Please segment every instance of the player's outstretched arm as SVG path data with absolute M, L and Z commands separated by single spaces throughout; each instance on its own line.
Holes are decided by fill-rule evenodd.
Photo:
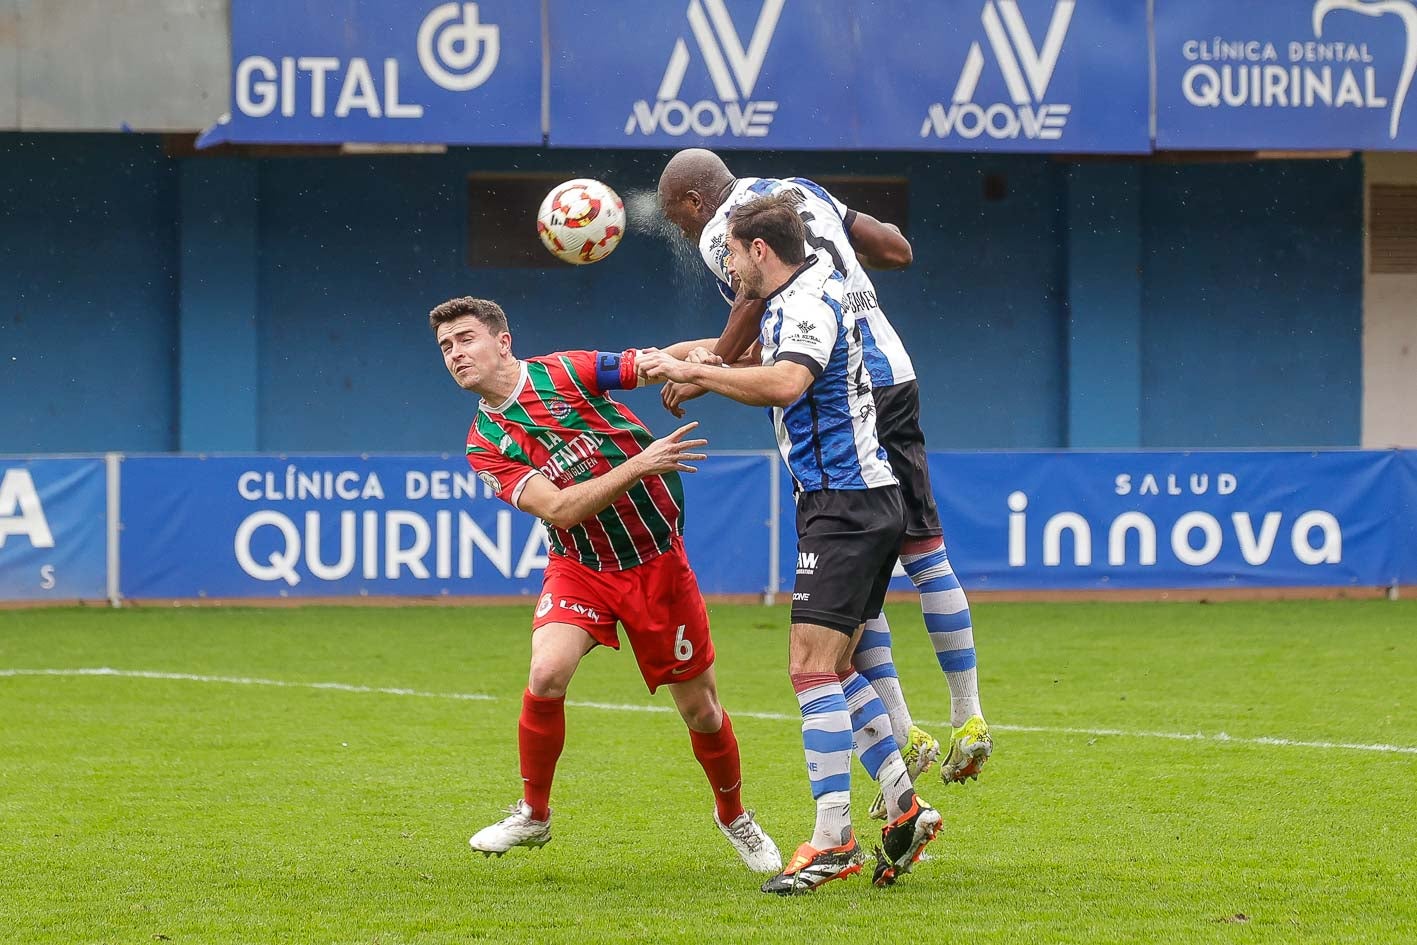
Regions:
M 883 222 L 867 214 L 852 210 L 848 235 L 858 259 L 866 266 L 873 269 L 902 269 L 908 267 L 914 259 L 911 245 L 896 225 Z
M 766 304 L 763 300 L 746 298 L 740 293 L 735 299 L 730 310 L 728 321 L 712 349 L 726 364 L 736 363 L 747 353 L 759 336 Z
M 723 332 L 711 347 L 714 354 L 721 358 L 723 364 L 736 364 L 749 352 L 758 337 L 765 305 L 762 300 L 747 299 L 739 295 L 733 303 Z M 700 396 L 707 392 L 704 388 L 692 385 L 669 382 L 665 386 L 662 396 L 662 402 L 666 409 L 676 417 L 684 416 L 683 403 Z M 674 348 L 666 349 L 679 359 L 686 357 Z
M 694 351 L 701 348 L 712 351 L 719 340 L 718 338 L 710 338 L 697 340 L 677 342 L 662 349 L 678 359 L 687 360 Z
M 644 349 L 638 355 L 636 369 L 649 377 L 693 384 L 747 405 L 785 407 L 797 400 L 813 382 L 814 374 L 807 366 L 792 360 L 782 360 L 770 366 L 748 366 L 727 370 L 721 365 L 695 364 L 673 358 L 666 352 L 655 349 Z
M 697 472 L 696 467 L 688 464 L 704 459 L 706 454 L 698 451 L 708 444 L 706 439 L 684 439 L 699 424 L 692 422 L 655 441 L 641 453 L 628 459 L 605 474 L 562 489 L 540 474 L 532 476 L 523 489 L 517 502 L 518 508 L 561 528 L 569 528 L 592 517 L 609 506 L 645 477 L 671 472 Z

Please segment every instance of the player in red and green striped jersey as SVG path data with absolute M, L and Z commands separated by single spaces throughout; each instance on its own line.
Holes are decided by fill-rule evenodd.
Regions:
M 750 869 L 773 874 L 782 867 L 778 849 L 742 804 L 739 750 L 729 718 L 717 701 L 713 646 L 705 606 L 682 545 L 683 495 L 679 473 L 693 471 L 706 439 L 685 439 L 697 424 L 688 424 L 658 440 L 631 410 L 613 400 L 607 392 L 638 386 L 634 352 L 569 351 L 520 360 L 513 355 L 506 313 L 493 301 L 463 297 L 433 308 L 429 318 L 449 372 L 461 387 L 482 397 L 468 436 L 467 459 L 482 481 L 504 501 L 544 520 L 551 548 L 533 624 L 530 672 L 518 725 L 523 796 L 508 809 L 509 816 L 472 836 L 471 847 L 490 856 L 518 846 L 540 847 L 550 840 L 550 788 L 565 738 L 564 703 L 567 687 L 582 658 L 598 644 L 618 649 L 617 623 L 622 625 L 650 692 L 665 684 L 689 730 L 692 748 L 714 791 L 714 821 Z

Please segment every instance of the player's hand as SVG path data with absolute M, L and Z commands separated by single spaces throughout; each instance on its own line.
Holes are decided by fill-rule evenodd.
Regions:
M 699 425 L 696 420 L 682 426 L 669 435 L 655 441 L 635 458 L 646 467 L 645 476 L 673 472 L 697 472 L 697 467 L 687 464 L 705 459 L 707 455 L 698 451 L 708 444 L 708 439 L 683 439 Z
M 681 418 L 686 414 L 682 405 L 689 400 L 702 396 L 707 393 L 706 389 L 697 385 L 689 383 L 678 383 L 670 381 L 662 387 L 661 398 L 663 406 L 676 418 Z
M 640 350 L 636 358 L 636 369 L 639 374 L 651 381 L 682 381 L 686 379 L 685 370 L 688 366 L 686 362 L 676 359 L 659 348 L 646 348 Z
M 697 364 L 720 365 L 723 363 L 723 359 L 719 356 L 703 346 L 696 346 L 689 353 L 685 359 L 689 363 Z

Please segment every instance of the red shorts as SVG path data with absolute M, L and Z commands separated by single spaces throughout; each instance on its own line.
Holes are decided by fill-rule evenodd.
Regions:
M 643 564 L 621 571 L 599 572 L 564 557 L 552 556 L 545 570 L 542 592 L 535 613 L 532 631 L 551 623 L 569 624 L 584 629 L 597 643 L 618 650 L 620 645 L 616 625 L 622 624 L 646 684 L 652 693 L 661 685 L 691 680 L 713 665 L 715 657 L 705 605 L 680 539 L 676 538 L 671 550 Z

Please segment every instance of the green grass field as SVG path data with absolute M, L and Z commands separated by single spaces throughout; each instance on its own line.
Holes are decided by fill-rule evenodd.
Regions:
M 554 794 L 555 840 L 543 849 L 484 860 L 465 841 L 518 795 L 515 722 L 525 674 L 530 608 L 0 611 L 0 941 L 22 943 L 230 943 L 697 942 L 1008 943 L 1417 942 L 1417 604 L 1373 601 L 1198 604 L 986 604 L 974 608 L 984 704 L 996 734 L 996 754 L 979 782 L 947 789 L 931 773 L 921 792 L 945 811 L 946 831 L 914 873 L 886 891 L 856 877 L 793 900 L 764 896 L 712 825 L 711 798 L 666 695 L 647 695 L 628 653 L 593 652 L 571 689 L 568 713 L 568 741 Z M 721 692 L 743 744 L 746 799 L 786 853 L 809 834 L 813 812 L 785 664 L 785 608 L 714 607 Z M 898 660 L 915 715 L 943 732 L 949 704 L 916 609 L 892 606 Z M 856 828 L 864 842 L 879 836 L 865 812 L 872 788 L 856 768 Z M 15 673 L 100 668 L 208 678 Z

